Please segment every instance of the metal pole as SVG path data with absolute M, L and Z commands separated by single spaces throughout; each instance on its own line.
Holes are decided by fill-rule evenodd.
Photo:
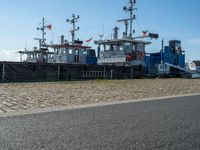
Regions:
M 125 27 L 126 39 L 128 36 L 128 21 L 125 21 Z
M 72 37 L 72 41 L 74 44 L 75 38 L 75 18 L 73 18 L 74 22 L 73 21 L 73 26 Z
M 133 2 L 134 1 L 130 0 L 130 6 L 131 4 L 130 11 L 130 38 L 132 38 L 132 32 L 133 20 L 132 21 L 133 15 Z
M 46 35 L 45 28 L 46 28 L 45 23 L 45 18 L 43 16 L 43 21 L 42 25 L 43 23 L 42 31 L 43 37 L 42 42 L 42 46 L 45 46 L 46 45 L 45 40 L 46 42 L 45 35 Z
M 162 40 L 162 44 L 161 47 L 162 45 L 161 49 L 163 53 L 164 51 L 164 37 Z
M 40 38 L 39 40 L 39 48 L 40 50 L 42 46 L 42 42 Z
M 42 36 L 43 34 L 42 39 L 43 41 L 41 42 L 44 42 L 44 18 L 43 16 L 42 27 Z

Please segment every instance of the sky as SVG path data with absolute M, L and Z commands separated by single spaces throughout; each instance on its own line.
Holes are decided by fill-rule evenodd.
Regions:
M 19 61 L 19 54 L 16 52 L 25 48 L 30 49 L 35 46 L 37 46 L 37 42 L 32 39 L 40 37 L 40 33 L 36 29 L 44 16 L 47 24 L 52 24 L 52 30 L 47 32 L 47 43 L 51 42 L 58 43 L 61 35 L 65 35 L 68 40 L 72 40 L 69 31 L 71 29 L 71 25 L 65 22 L 67 18 L 71 18 L 72 14 L 80 15 L 80 19 L 76 26 L 80 26 L 80 30 L 77 34 L 77 37 L 84 41 L 92 37 L 94 41 L 99 39 L 99 34 L 104 34 L 104 38 L 110 37 L 113 28 L 116 26 L 120 28 L 120 33 L 122 33 L 124 29 L 123 23 L 117 23 L 116 20 L 126 18 L 128 14 L 123 11 L 123 7 L 128 4 L 129 0 L 0 0 L 0 21 L 1 19 L 0 28 L 0 61 Z M 137 18 L 134 22 L 134 26 L 136 30 L 136 34 L 141 35 L 142 30 L 148 30 L 154 33 L 159 33 L 160 38 L 157 40 L 152 40 L 152 44 L 146 48 L 147 52 L 158 52 L 161 48 L 161 40 L 164 38 L 166 46 L 169 40 L 181 40 L 183 49 L 186 51 L 186 59 L 191 60 L 200 60 L 200 29 L 199 31 L 200 23 L 200 1 L 198 0 L 137 0 L 137 11 L 135 11 L 136 17 Z M 92 41 L 89 45 L 96 48 Z

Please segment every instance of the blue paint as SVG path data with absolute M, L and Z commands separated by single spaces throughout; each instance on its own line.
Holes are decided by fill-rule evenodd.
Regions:
M 169 41 L 169 46 L 165 46 L 163 52 L 153 53 L 150 54 L 150 56 L 145 56 L 145 63 L 148 68 L 156 68 L 158 64 L 164 63 L 168 63 L 174 65 L 179 66 L 183 68 L 185 67 L 185 55 L 181 50 L 181 41 L 175 40 L 171 41 Z

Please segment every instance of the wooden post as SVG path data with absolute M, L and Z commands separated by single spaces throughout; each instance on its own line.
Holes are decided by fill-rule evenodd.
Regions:
M 7 63 L 3 62 L 2 75 L 2 81 L 5 81 L 5 74 L 6 64 Z
M 60 64 L 58 64 L 58 70 L 57 75 L 57 79 L 60 80 Z

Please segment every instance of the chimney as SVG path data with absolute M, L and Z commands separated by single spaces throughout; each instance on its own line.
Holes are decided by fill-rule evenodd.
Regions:
M 114 30 L 114 39 L 118 39 L 118 33 L 119 29 L 120 28 L 116 27 L 112 30 Z
M 65 35 L 61 35 L 61 44 L 64 44 L 65 43 L 64 36 Z

